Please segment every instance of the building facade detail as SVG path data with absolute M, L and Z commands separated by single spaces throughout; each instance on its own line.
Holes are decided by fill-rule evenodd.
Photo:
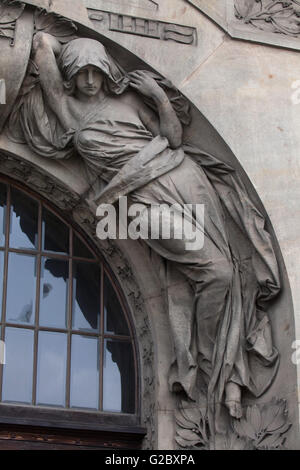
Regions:
M 200 113 L 169 80 L 153 70 L 139 57 L 135 57 L 107 36 L 110 32 L 166 41 L 183 50 L 185 45 L 197 45 L 197 28 L 130 14 L 87 8 L 82 24 L 74 19 L 49 10 L 54 4 L 42 9 L 35 2 L 15 3 L 0 0 L 0 39 L 5 45 L 0 53 L 0 64 L 7 63 L 3 73 L 8 90 L 0 129 L 0 172 L 22 183 L 53 203 L 78 225 L 104 256 L 123 290 L 130 308 L 139 343 L 141 420 L 147 431 L 143 446 L 150 449 L 157 446 L 161 430 L 157 425 L 157 413 L 174 405 L 172 445 L 176 448 L 193 449 L 283 449 L 297 421 L 288 415 L 290 404 L 278 377 L 282 377 L 282 361 L 287 361 L 288 339 L 282 339 L 277 324 L 281 295 L 287 295 L 280 251 L 267 215 L 250 183 L 233 157 L 223 158 L 227 150 L 224 142 L 215 146 L 216 151 L 208 151 L 198 143 Z M 185 240 L 152 238 L 141 241 L 100 240 L 97 236 L 97 206 L 106 204 L 113 206 L 125 195 L 130 204 L 145 204 L 143 215 L 148 221 L 161 203 L 183 207 L 205 204 L 205 215 L 203 221 L 191 207 L 189 216 L 196 231 L 204 236 L 204 245 L 195 250 L 188 250 Z M 273 41 L 273 36 L 284 35 L 292 48 L 298 39 L 298 1 L 276 2 L 227 0 L 225 16 L 219 24 L 232 36 L 256 41 L 262 31 L 267 34 L 261 42 Z M 156 401 L 159 386 L 154 325 L 168 324 L 165 384 L 166 402 Z M 207 15 L 210 7 L 202 8 L 203 0 L 185 0 Z M 18 24 L 29 33 L 24 46 L 18 31 Z M 138 269 L 157 280 L 147 286 Z M 15 69 L 18 80 L 14 87 L 8 82 Z M 16 59 L 16 63 L 6 61 L 9 47 Z M 209 138 L 213 150 L 217 133 L 214 128 Z M 222 18 L 223 13 L 214 8 L 212 18 Z M 182 223 L 183 214 L 179 212 L 177 222 Z M 26 50 L 25 65 L 22 54 L 23 46 Z M 161 282 L 158 291 L 155 282 Z

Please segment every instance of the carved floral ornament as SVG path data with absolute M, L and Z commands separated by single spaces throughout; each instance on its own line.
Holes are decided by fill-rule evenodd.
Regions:
M 268 32 L 279 33 L 294 37 L 298 37 L 300 34 L 300 0 L 294 0 L 286 1 L 278 0 L 235 0 L 235 14 L 236 18 L 261 30 Z
M 286 438 L 286 434 L 292 425 L 288 420 L 288 415 L 285 400 L 273 398 L 270 403 L 259 404 L 245 407 L 244 416 L 239 420 L 232 420 L 231 425 L 226 434 L 222 433 L 217 434 L 214 439 L 212 439 L 207 422 L 200 409 L 195 408 L 191 408 L 189 403 L 182 403 L 176 414 L 177 431 L 176 440 L 180 447 L 187 449 L 210 450 L 214 449 L 223 450 L 273 450 L 284 449 L 284 445 Z

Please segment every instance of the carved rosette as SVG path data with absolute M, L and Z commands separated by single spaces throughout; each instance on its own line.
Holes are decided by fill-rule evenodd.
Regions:
M 279 33 L 293 37 L 300 37 L 300 0 L 291 0 L 287 1 L 281 0 L 235 0 L 235 16 L 240 20 L 247 24 L 267 32 Z

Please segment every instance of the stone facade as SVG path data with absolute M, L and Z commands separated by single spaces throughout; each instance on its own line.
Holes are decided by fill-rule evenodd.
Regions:
M 297 215 L 299 164 L 298 150 L 300 146 L 298 127 L 299 104 L 297 97 L 298 42 L 300 38 L 294 33 L 267 31 L 242 20 L 250 13 L 244 9 L 247 2 L 188 0 L 110 0 L 78 0 L 78 9 L 70 8 L 70 2 L 39 0 L 21 3 L 41 7 L 69 19 L 77 26 L 79 35 L 99 39 L 127 71 L 149 68 L 170 80 L 192 105 L 193 124 L 186 131 L 202 149 L 217 156 L 237 169 L 253 200 L 267 218 L 281 272 L 282 294 L 272 307 L 271 318 L 274 340 L 280 354 L 280 365 L 276 380 L 269 391 L 258 400 L 262 417 L 264 412 L 263 404 L 270 404 L 274 413 L 284 414 L 282 399 L 286 400 L 292 427 L 287 434 L 286 447 L 293 449 L 299 448 L 296 368 L 292 362 L 292 342 L 300 337 L 300 320 L 297 315 L 300 303 L 297 279 L 299 242 L 299 226 Z M 148 432 L 144 447 L 172 450 L 182 444 L 182 433 L 175 442 L 175 435 L 183 421 L 188 428 L 189 415 L 180 416 L 178 396 L 168 390 L 168 372 L 172 358 L 172 339 L 169 333 L 168 309 L 179 308 L 171 294 L 172 286 L 162 285 L 159 275 L 164 271 L 158 259 L 141 242 L 123 241 L 102 245 L 95 236 L 95 208 L 86 196 L 89 189 L 79 161 L 75 159 L 58 162 L 47 160 L 31 151 L 26 145 L 12 143 L 3 132 L 0 138 L 1 172 L 22 181 L 51 200 L 64 210 L 72 212 L 75 220 L 98 245 L 107 258 L 127 297 L 135 323 L 139 343 L 142 378 L 142 399 L 145 406 L 143 417 Z M 15 83 L 8 89 L 6 105 L 0 105 L 0 128 L 8 116 L 25 73 L 21 69 Z M 22 29 L 16 29 L 14 41 L 18 41 L 25 34 L 32 34 L 33 22 L 31 18 L 32 10 L 27 8 L 21 19 Z M 0 53 L 0 80 L 2 69 L 7 82 L 10 66 L 7 52 L 4 58 Z M 188 303 L 188 286 L 180 276 L 174 282 L 182 288 Z M 13 49 L 9 39 L 2 39 L 8 52 Z M 256 401 L 249 397 L 245 404 L 250 410 Z M 290 11 L 289 22 L 298 17 L 294 11 Z M 18 54 L 30 54 L 27 49 Z M 279 401 L 271 402 L 274 395 Z

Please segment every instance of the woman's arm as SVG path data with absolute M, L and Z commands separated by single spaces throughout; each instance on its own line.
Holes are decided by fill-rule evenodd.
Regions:
M 38 32 L 35 36 L 33 42 L 34 59 L 39 69 L 40 83 L 49 106 L 56 115 L 64 129 L 67 130 L 72 126 L 72 121 L 67 104 L 67 97 L 64 90 L 62 77 L 57 65 L 56 57 L 60 52 L 61 46 L 58 40 L 52 36 L 46 33 Z
M 137 71 L 129 74 L 131 81 L 131 87 L 142 94 L 153 99 L 157 107 L 159 116 L 159 134 L 167 138 L 171 148 L 178 148 L 182 143 L 182 132 L 183 134 L 182 126 L 165 92 L 157 83 L 154 79 L 147 74 L 141 71 Z M 155 121 L 151 113 L 146 112 L 143 107 L 139 112 L 141 119 L 148 128 L 152 131 L 152 127 L 155 133 Z

